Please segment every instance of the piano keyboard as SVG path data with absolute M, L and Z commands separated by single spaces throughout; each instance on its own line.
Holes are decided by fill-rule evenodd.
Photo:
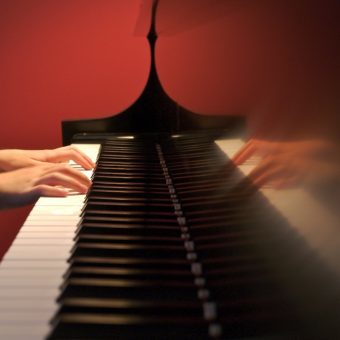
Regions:
M 81 219 L 79 217 L 84 199 L 84 195 L 73 195 L 64 199 L 44 198 L 40 199 L 22 228 L 0 267 L 1 302 L 0 323 L 0 339 L 84 339 L 109 338 L 141 339 L 160 338 L 198 339 L 215 338 L 290 338 L 298 336 L 309 338 L 338 332 L 339 290 L 337 286 L 337 242 L 333 242 L 331 252 L 326 246 L 326 242 L 308 229 L 306 223 L 300 229 L 297 214 L 291 218 L 286 196 L 266 188 L 255 194 L 248 195 L 254 188 L 246 180 L 239 184 L 256 164 L 254 159 L 236 170 L 225 155 L 231 157 L 244 143 L 237 139 L 218 140 L 215 145 L 207 138 L 201 135 L 167 138 L 142 137 L 134 139 L 110 138 L 102 148 L 91 191 L 86 199 Z M 78 145 L 95 160 L 100 145 Z M 327 236 L 337 235 L 333 224 L 325 226 Z M 308 225 L 317 228 L 310 217 Z
M 80 212 L 83 206 L 85 195 L 70 195 L 65 198 L 40 198 L 34 207 L 2 261 L 0 267 L 0 339 L 14 340 L 19 339 L 31 340 L 44 339 L 50 330 L 49 321 L 58 308 L 56 300 L 63 275 L 67 268 L 70 249 L 72 248 L 74 235 L 79 219 Z M 97 144 L 80 144 L 76 146 L 87 154 L 95 161 L 101 146 Z M 83 171 L 88 176 L 92 176 L 92 171 Z M 74 168 L 80 168 L 75 164 L 71 164 Z

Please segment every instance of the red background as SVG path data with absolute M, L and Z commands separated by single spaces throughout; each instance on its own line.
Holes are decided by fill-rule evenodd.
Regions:
M 324 126 L 320 122 L 334 120 L 339 109 L 339 59 L 339 6 L 337 0 L 232 0 L 228 1 L 192 0 L 161 0 L 158 15 L 157 29 L 160 35 L 156 51 L 157 68 L 164 88 L 180 104 L 194 111 L 206 114 L 247 114 L 251 127 L 276 123 L 300 126 L 311 122 L 316 126 Z M 131 104 L 142 91 L 147 78 L 150 58 L 148 45 L 141 30 L 135 28 L 141 7 L 140 0 L 0 0 L 0 148 L 49 148 L 61 145 L 60 121 L 66 119 L 105 117 L 118 113 Z M 30 207 L 0 213 L 0 259 L 10 244 L 28 212 Z

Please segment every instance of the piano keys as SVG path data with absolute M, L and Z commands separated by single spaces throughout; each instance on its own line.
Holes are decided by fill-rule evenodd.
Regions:
M 73 244 L 74 233 L 79 219 L 79 215 L 83 205 L 85 195 L 71 195 L 65 198 L 40 198 L 28 217 L 1 263 L 0 268 L 0 339 L 43 339 L 49 331 L 49 320 L 57 308 L 55 300 L 62 280 L 62 276 L 66 270 L 69 251 Z M 100 144 L 76 145 L 96 162 Z M 83 171 L 87 176 L 91 177 L 91 171 Z M 71 166 L 79 168 L 74 162 Z
M 255 189 L 246 176 L 257 161 L 253 160 L 237 169 L 229 159 L 244 143 L 237 135 L 244 119 L 237 117 L 202 117 L 181 107 L 167 96 L 160 83 L 156 72 L 154 52 L 156 38 L 155 23 L 157 1 L 153 1 L 151 30 L 148 36 L 151 49 L 151 65 L 149 78 L 144 92 L 133 105 L 118 116 L 102 119 L 63 123 L 63 142 L 92 143 L 76 145 L 95 159 L 99 156 L 91 190 L 87 195 L 71 195 L 66 198 L 41 198 L 34 208 L 0 266 L 0 339 L 148 339 L 152 338 L 167 339 L 336 339 L 340 337 L 339 317 L 339 234 L 337 220 L 305 193 L 298 191 L 274 192 L 271 188 Z M 310 209 L 307 221 L 301 220 L 297 208 L 302 207 L 305 199 Z
M 138 333 L 138 338 L 208 338 L 297 337 L 306 338 L 338 334 L 338 276 L 333 273 L 335 261 L 324 263 L 327 254 L 314 250 L 315 238 L 301 236 L 295 220 L 289 221 L 277 199 L 270 201 L 270 187 L 255 193 L 244 176 L 255 164 L 255 159 L 249 162 L 240 170 L 233 167 L 228 158 L 240 148 L 243 142 L 236 139 L 218 139 L 197 133 L 189 135 L 175 136 L 161 134 L 137 136 L 132 140 L 113 136 L 103 143 L 93 179 L 93 185 L 86 198 L 82 195 L 72 195 L 65 199 L 42 198 L 33 210 L 0 267 L 1 302 L 0 325 L 1 337 L 13 339 L 69 339 L 118 338 L 133 339 Z M 100 145 L 77 145 L 83 149 L 91 148 L 93 160 Z

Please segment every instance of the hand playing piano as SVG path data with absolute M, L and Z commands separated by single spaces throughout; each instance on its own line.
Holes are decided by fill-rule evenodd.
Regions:
M 92 169 L 95 165 L 90 158 L 80 151 L 70 146 L 49 150 L 21 150 L 17 149 L 9 150 L 0 150 L 0 182 L 0 208 L 6 208 L 25 205 L 35 202 L 41 196 L 51 196 L 62 197 L 68 195 L 70 190 L 85 194 L 92 182 L 82 173 L 72 168 L 64 162 L 71 160 L 78 164 L 87 170 Z
M 41 165 L 47 162 L 50 163 L 59 163 L 66 162 L 71 160 L 78 164 L 87 170 L 92 169 L 95 165 L 91 159 L 86 155 L 77 149 L 71 146 L 67 146 L 49 150 L 22 150 L 16 149 L 4 150 L 0 150 L 0 170 L 5 171 L 9 171 L 31 166 Z
M 260 187 L 266 184 L 270 184 L 276 189 L 296 186 L 302 184 L 321 184 L 332 181 L 338 181 L 340 177 L 340 163 L 338 155 L 338 149 L 336 145 L 326 140 L 310 140 L 286 142 L 274 142 L 251 139 L 233 158 L 234 165 L 240 165 L 244 163 L 254 156 L 260 157 L 260 160 L 256 167 L 251 171 L 248 177 L 256 187 Z
M 63 197 L 68 195 L 70 189 L 80 193 L 85 193 L 91 184 L 91 181 L 83 174 L 65 164 L 57 164 L 45 163 L 45 164 L 33 166 L 11 171 L 0 173 L 0 209 L 20 206 L 33 203 L 41 196 L 46 196 Z

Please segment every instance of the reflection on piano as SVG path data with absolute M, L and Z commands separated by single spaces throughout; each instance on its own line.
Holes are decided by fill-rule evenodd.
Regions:
M 229 160 L 244 142 L 235 136 L 240 125 L 240 118 L 205 119 L 181 108 L 168 98 L 158 81 L 153 59 L 149 81 L 144 92 L 134 105 L 119 116 L 111 119 L 63 123 L 64 142 L 72 142 L 98 162 L 94 174 L 87 172 L 87 176 L 93 176 L 93 185 L 87 196 L 71 195 L 66 198 L 41 198 L 26 221 L 0 267 L 0 338 L 5 339 L 125 339 L 176 338 L 180 339 L 233 338 L 295 338 L 339 338 L 339 260 L 337 220 L 305 194 L 298 191 L 275 192 L 268 187 L 258 192 L 244 176 L 255 163 L 250 161 L 238 170 Z M 308 220 L 301 218 L 302 199 L 309 212 Z M 156 37 L 153 24 L 149 36 L 153 52 Z M 155 16 L 157 2 L 153 3 L 153 20 Z

